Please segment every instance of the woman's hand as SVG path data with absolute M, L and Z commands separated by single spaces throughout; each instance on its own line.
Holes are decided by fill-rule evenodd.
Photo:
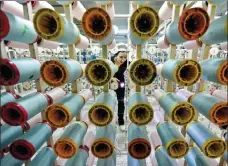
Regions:
M 109 87 L 110 85 L 110 89 L 115 90 L 117 90 L 119 86 L 119 82 L 120 82 L 117 78 L 113 77 L 110 82 Z

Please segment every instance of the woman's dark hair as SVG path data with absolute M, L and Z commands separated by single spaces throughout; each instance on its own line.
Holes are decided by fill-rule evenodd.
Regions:
M 119 51 L 115 54 L 114 55 L 113 57 L 117 57 L 119 54 L 120 53 L 125 53 L 127 51 Z

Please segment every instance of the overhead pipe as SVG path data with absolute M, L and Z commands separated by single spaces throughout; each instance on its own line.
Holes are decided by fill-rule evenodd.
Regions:
M 127 157 L 128 165 L 129 166 L 146 166 L 146 160 L 144 159 L 139 160 L 134 158 L 129 154 L 128 155 L 128 159 Z
M 83 75 L 83 71 L 82 67 L 78 61 L 71 59 L 63 59 L 59 60 L 51 60 L 44 62 L 41 66 L 40 71 L 41 77 L 45 83 L 51 86 L 57 87 L 58 86 L 62 86 L 68 83 L 78 79 Z
M 167 61 L 163 64 L 160 64 L 156 66 L 157 70 L 157 74 L 165 78 L 173 81 L 182 86 L 190 86 L 194 84 L 200 79 L 202 71 L 200 64 L 198 62 L 191 59 L 187 59 L 183 60 L 179 59 L 172 59 Z
M 20 58 L 18 59 L 3 59 L 1 60 L 0 69 L 0 84 L 3 85 L 8 86 L 13 85 L 27 81 L 35 80 L 40 78 L 40 72 L 39 72 L 41 64 L 40 63 L 38 60 L 31 58 Z M 29 71 L 28 69 L 29 67 Z
M 2 126 L 0 126 L 0 130 L 1 136 L 0 134 L 1 138 L 0 136 L 1 140 L 0 138 L 1 146 L 1 150 L 3 150 L 5 148 L 16 139 L 19 137 L 25 132 L 29 129 L 27 124 L 24 124 L 20 126 L 10 126 L 6 124 Z
M 117 100 L 115 95 L 114 93 L 116 92 L 112 92 L 108 91 L 110 92 L 105 92 L 100 94 L 96 99 L 94 103 L 90 109 L 89 108 L 88 115 L 90 122 L 97 126 L 102 127 L 106 126 L 112 122 L 114 115 L 115 108 L 117 104 Z
M 227 101 L 224 101 L 218 98 L 205 93 L 198 93 L 193 95 L 189 98 L 189 102 L 193 104 L 193 105 L 196 109 L 199 112 L 212 122 L 217 125 L 220 126 L 224 126 L 228 125 L 228 119 L 227 121 L 228 113 L 228 108 Z M 205 104 L 202 104 L 203 103 Z
M 116 166 L 117 161 L 116 163 L 117 158 L 116 160 L 117 156 L 117 155 L 115 151 L 114 151 L 110 157 L 109 155 L 109 157 L 104 159 L 102 158 L 98 158 L 97 165 L 95 166 Z
M 75 155 L 67 161 L 65 166 L 75 166 L 73 165 L 77 164 L 77 166 L 85 166 L 88 158 L 89 158 L 89 150 L 93 141 L 94 141 L 94 137 L 95 137 L 94 133 L 91 131 L 86 134 L 82 144 L 79 148 L 79 151 L 75 154 L 77 155 Z
M 96 1 L 97 6 L 102 8 L 106 10 L 106 11 L 109 15 L 111 19 L 114 19 L 115 15 L 115 11 L 114 2 L 112 1 Z
M 35 30 L 31 21 L 25 19 L 7 12 L 0 10 L 0 23 L 1 21 L 0 39 L 5 40 L 14 41 L 24 43 L 31 44 L 35 43 L 38 39 L 39 37 Z
M 101 158 L 105 159 L 109 157 L 113 154 L 114 150 L 115 143 L 116 131 L 116 126 L 112 123 L 110 123 L 110 124 L 104 127 L 99 127 L 97 128 L 95 138 L 93 144 L 91 146 L 91 151 L 95 157 L 100 158 Z
M 25 160 L 21 160 L 14 158 L 9 152 L 7 155 L 3 157 L 0 161 L 1 161 L 1 165 L 7 166 L 5 165 L 14 166 L 19 166 L 23 165 L 26 161 Z
M 87 79 L 89 82 L 90 83 L 95 86 L 103 86 L 107 84 L 111 79 L 117 71 L 118 70 L 116 66 L 115 66 L 113 62 L 107 59 L 94 59 L 96 60 L 91 60 L 86 66 L 85 71 L 85 75 Z
M 29 164 L 28 166 L 41 166 L 39 165 L 45 166 L 49 166 L 54 165 L 54 164 L 56 160 L 57 156 L 51 146 L 46 146 L 48 147 L 43 147 L 35 157 Z
M 129 118 L 131 121 L 133 123 L 140 126 L 143 125 L 145 125 L 151 122 L 153 118 L 153 109 L 147 98 L 143 93 L 139 92 L 135 92 L 129 96 L 128 103 L 128 110 Z
M 170 157 L 178 159 L 183 157 L 187 154 L 189 149 L 187 141 L 186 141 L 182 135 L 182 134 L 179 133 L 174 124 L 170 123 L 171 122 L 163 121 L 165 122 L 160 122 L 157 126 L 157 131 L 161 139 L 163 145 L 167 152 Z
M 86 11 L 85 7 L 84 7 L 80 1 L 72 0 L 66 0 L 62 1 L 57 1 L 57 3 L 62 4 L 60 5 L 66 6 L 70 4 L 72 5 L 72 13 L 73 17 L 80 21 L 82 20 L 83 15 Z
M 170 18 L 172 15 L 173 5 L 171 1 L 165 1 L 159 10 L 158 14 L 160 19 L 162 20 L 166 20 Z
M 159 89 L 160 90 L 155 90 L 155 97 L 158 102 L 165 112 L 167 116 L 171 117 L 170 118 L 175 124 L 180 125 L 186 125 L 193 120 L 196 114 L 196 110 L 195 109 L 191 103 L 185 101 L 174 93 L 165 93 L 163 90 Z
M 157 162 L 159 166 L 177 166 L 178 164 L 176 159 L 170 157 L 167 152 L 165 148 L 162 146 L 158 146 L 155 150 L 155 155 Z
M 59 139 L 55 142 L 54 147 L 55 152 L 59 157 L 63 158 L 68 159 L 74 156 L 78 151 L 84 137 L 87 131 L 88 126 L 87 125 L 85 122 L 79 121 L 81 122 L 74 122 L 69 126 L 66 129 Z
M 13 102 L 17 100 L 18 99 L 16 95 L 10 92 L 3 92 L 5 93 L 1 93 L 0 98 L 1 104 L 0 102 L 0 107 L 1 107 L 6 104 L 10 102 Z
M 80 38 L 80 33 L 78 28 L 72 21 L 68 21 L 65 17 L 62 16 L 57 12 L 51 9 L 45 8 L 38 10 L 33 17 L 33 19 L 34 27 L 37 33 L 44 39 L 58 42 L 66 44 L 76 44 Z
M 228 95 L 227 91 L 219 90 L 214 90 L 211 94 L 211 95 L 216 97 L 224 101 L 228 101 Z
M 112 42 L 115 36 L 115 32 L 113 27 L 112 25 L 112 21 L 108 13 L 103 9 L 99 7 L 94 7 L 87 9 L 82 18 L 82 26 L 83 30 L 88 37 L 98 42 L 103 45 L 106 45 Z
M 199 38 L 205 34 L 208 29 L 210 23 L 210 19 L 208 14 L 206 10 L 202 8 L 191 8 L 189 9 L 184 9 L 184 10 L 181 15 L 179 20 L 171 22 L 167 27 L 165 33 L 164 42 L 166 43 L 173 44 L 175 45 L 180 44 L 189 40 L 195 40 Z
M 129 67 L 129 74 L 131 81 L 137 85 L 144 86 L 151 84 L 156 77 L 156 67 L 154 63 L 150 60 L 145 58 L 140 58 L 142 59 L 137 59 L 131 62 L 130 66 Z
M 44 110 L 50 104 L 50 100 L 49 99 L 45 94 L 41 93 L 37 92 L 39 93 L 33 93 L 17 100 L 18 101 L 8 103 L 2 107 L 1 112 L 1 118 L 8 124 L 14 126 L 22 125 L 23 124 L 30 119 L 36 115 Z
M 227 146 L 225 141 L 218 137 L 213 133 L 205 126 L 199 122 L 194 121 L 190 123 L 186 126 L 186 128 L 187 132 L 190 137 L 207 157 L 211 158 L 215 158 L 222 157 L 227 149 Z
M 183 43 L 183 45 L 185 49 L 190 49 L 188 50 L 193 49 L 197 49 L 202 47 L 203 43 L 198 39 L 196 40 L 191 40 Z
M 139 7 L 138 9 L 134 11 L 130 19 L 130 36 L 129 36 L 132 43 L 136 45 L 140 45 L 144 44 L 147 40 L 151 39 L 156 33 L 159 27 L 159 17 L 156 11 L 152 8 L 148 6 L 142 6 L 144 7 Z
M 128 128 L 128 152 L 133 158 L 138 159 L 143 159 L 147 158 L 150 154 L 151 150 L 151 145 L 149 141 L 148 133 L 145 126 L 137 126 L 136 124 L 132 123 L 131 123 Z
M 201 66 L 202 70 L 202 79 L 222 84 L 223 85 L 227 85 L 228 83 L 228 64 L 227 59 L 222 58 L 220 59 L 207 59 L 199 62 Z
M 51 136 L 55 129 L 51 127 L 48 123 L 44 121 L 45 122 L 39 123 L 38 123 L 32 128 L 27 132 L 20 137 L 10 145 L 10 152 L 12 156 L 18 159 L 23 160 L 27 160 L 31 158 L 36 152 L 44 143 L 47 139 Z
M 210 23 L 210 27 L 209 28 L 206 32 L 200 39 L 203 43 L 209 45 L 222 43 L 227 41 L 228 29 L 228 25 L 227 14 L 223 16 L 222 16 L 219 18 L 214 20 Z
M 209 166 L 210 164 L 208 160 L 203 153 L 201 153 L 199 149 L 196 147 L 190 147 L 189 150 L 188 154 L 184 157 L 186 162 L 187 162 L 188 166 Z
M 66 95 L 66 96 L 61 99 L 57 101 L 53 104 L 46 108 L 45 113 L 47 120 L 51 125 L 57 128 L 67 126 L 72 120 L 72 119 L 78 115 L 80 115 L 81 110 L 85 104 L 92 95 L 92 92 L 88 89 L 85 91 L 81 92 L 77 94 L 74 93 Z M 87 95 L 88 97 L 88 98 L 86 97 Z

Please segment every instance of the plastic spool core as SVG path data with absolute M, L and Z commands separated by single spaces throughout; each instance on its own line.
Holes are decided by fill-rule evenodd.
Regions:
M 136 21 L 136 28 L 137 28 L 139 32 L 145 33 L 149 33 L 153 27 L 153 23 L 154 25 L 153 20 L 154 19 L 153 16 L 149 13 L 143 13 L 145 14 L 141 14 Z
M 228 106 L 222 106 L 222 107 L 216 110 L 215 114 L 215 118 L 217 122 L 221 123 L 228 124 Z
M 4 117 L 8 118 L 6 119 L 8 120 L 14 122 L 12 123 L 20 124 L 21 122 L 21 115 L 18 111 L 18 110 L 10 108 L 9 108 L 5 111 L 4 112 Z
M 213 143 L 210 145 L 209 144 L 208 150 L 208 154 L 212 157 L 216 157 L 221 156 L 222 153 L 223 155 L 224 149 L 223 145 L 220 144 L 222 143 L 216 142 L 215 142 Z
M 55 149 L 56 149 L 57 152 L 60 157 L 65 158 L 72 157 L 74 155 L 74 151 L 72 146 L 70 146 L 72 145 L 68 143 L 64 141 L 65 142 L 58 142 L 58 143 Z
M 95 34 L 100 34 L 105 31 L 105 29 L 106 25 L 107 27 L 106 22 L 103 17 L 104 16 L 98 15 L 94 15 L 89 18 L 88 19 L 90 23 L 89 26 L 90 29 L 88 30 L 92 32 Z
M 37 25 L 38 25 L 41 32 L 42 33 L 48 36 L 50 36 L 56 33 L 57 29 L 57 22 L 56 20 L 51 14 L 47 13 L 42 13 L 37 21 Z
M 3 78 L 4 81 L 8 81 L 12 79 L 14 75 L 13 69 L 9 66 L 4 64 L 1 64 L 0 67 L 0 78 Z
M 99 123 L 103 123 L 106 122 L 109 116 L 109 113 L 107 112 L 108 111 L 102 108 L 99 108 L 92 111 L 92 116 L 95 121 Z
M 224 69 L 224 72 L 222 74 L 225 81 L 226 82 L 228 82 L 228 65 L 226 65 Z
M 150 143 L 146 140 L 142 138 L 138 138 L 133 140 L 128 144 L 128 150 L 131 156 L 136 159 L 143 159 L 147 158 L 150 154 L 151 150 Z
M 62 79 L 64 74 L 60 68 L 59 66 L 53 64 L 45 66 L 43 73 L 44 73 L 45 79 L 49 82 L 54 82 L 52 81 L 56 82 L 60 82 Z
M 96 80 L 103 80 L 106 76 L 106 71 L 104 67 L 105 66 L 99 65 L 95 65 L 97 66 L 93 66 L 93 70 L 92 68 L 93 74 Z
M 170 147 L 170 153 L 173 157 L 177 157 L 182 156 L 184 155 L 186 151 L 186 147 L 181 143 L 176 143 Z
M 66 116 L 64 112 L 60 109 L 55 109 L 57 110 L 50 111 L 50 114 L 52 114 L 51 118 L 52 116 L 51 120 L 55 125 L 55 123 L 64 122 L 66 120 Z
M 101 156 L 107 156 L 110 152 L 109 146 L 107 144 L 103 143 L 99 143 L 95 148 L 96 153 L 100 154 L 98 155 Z
M 196 14 L 198 13 L 194 14 L 193 14 L 188 17 L 187 17 L 185 21 L 186 21 L 185 28 L 189 34 L 197 34 L 201 32 L 205 25 L 204 18 L 201 14 Z
M 191 120 L 193 116 L 192 115 L 191 109 L 190 109 L 186 107 L 182 107 L 178 108 L 175 112 L 175 116 L 174 116 L 176 121 L 180 123 L 178 124 L 186 124 Z
M 26 147 L 22 145 L 16 145 L 14 151 L 15 149 L 14 153 L 19 154 L 25 156 L 23 155 L 27 155 L 29 151 L 28 151 L 27 147 Z
M 144 154 L 147 150 L 147 146 L 141 143 L 136 143 L 138 144 L 134 144 L 133 147 L 133 153 L 137 155 L 138 156 L 144 156 L 141 154 Z
M 134 113 L 135 115 L 136 120 L 139 122 L 145 119 L 149 116 L 147 109 L 142 107 L 140 107 L 136 109 Z
M 196 76 L 197 70 L 194 66 L 190 65 L 186 65 L 182 67 L 180 71 L 180 76 L 182 79 L 182 80 L 186 81 L 184 80 L 188 81 L 192 81 Z
M 148 66 L 146 65 L 140 65 L 136 68 L 135 75 L 139 78 L 137 79 L 142 80 L 148 77 L 149 77 L 149 73 L 151 73 L 151 72 Z

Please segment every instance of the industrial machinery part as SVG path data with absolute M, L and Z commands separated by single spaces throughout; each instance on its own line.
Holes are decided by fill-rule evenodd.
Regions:
M 143 93 L 139 92 L 135 92 L 129 96 L 128 103 L 128 110 L 129 118 L 131 121 L 133 123 L 140 126 L 141 125 L 145 125 L 149 123 L 153 118 L 153 109 L 147 98 Z
M 210 26 L 206 33 L 199 39 L 204 43 L 208 45 L 217 44 L 228 41 L 227 40 L 228 30 L 228 22 L 227 15 L 224 15 L 217 19 L 213 20 L 210 24 Z
M 140 7 L 134 11 L 130 19 L 130 37 L 132 44 L 140 45 L 145 43 L 145 42 L 153 37 L 156 33 L 159 27 L 159 17 L 156 11 L 152 8 L 148 6 L 144 6 Z
M 145 126 L 137 126 L 136 124 L 132 123 L 131 123 L 128 128 L 128 151 L 131 156 L 136 159 L 143 159 L 147 158 L 150 154 L 151 150 L 151 145 L 149 141 L 148 133 Z
M 47 8 L 43 8 L 43 9 L 38 10 L 33 17 L 33 19 L 34 27 L 37 33 L 43 38 L 47 40 L 55 41 L 66 44 L 76 44 L 79 39 L 79 37 L 80 33 L 78 28 L 73 22 L 69 21 L 64 17 L 62 16 L 57 12 L 53 10 Z
M 202 70 L 202 79 L 222 84 L 223 85 L 227 85 L 228 83 L 228 63 L 227 59 L 220 58 L 222 59 L 207 59 L 199 62 L 201 66 Z
M 155 155 L 157 162 L 159 166 L 177 166 L 178 164 L 176 160 L 176 159 L 170 157 L 166 151 L 166 149 L 162 146 L 158 146 L 155 150 Z
M 117 161 L 116 163 L 116 161 L 117 155 L 115 151 L 114 151 L 111 156 L 105 159 L 99 158 L 97 162 L 97 166 L 116 166 Z
M 29 164 L 28 166 L 49 166 L 54 165 L 55 161 L 57 157 L 57 156 L 52 148 L 53 147 L 48 146 L 47 147 L 43 147 L 35 157 Z
M 148 59 L 143 58 L 135 60 L 130 64 L 129 69 L 129 74 L 131 81 L 137 85 L 141 86 L 145 86 L 151 84 L 155 78 L 156 76 L 156 67 L 154 63 Z
M 9 152 L 7 155 L 3 157 L 0 161 L 1 161 L 1 165 L 8 166 L 6 165 L 11 166 L 16 166 L 23 165 L 25 162 L 25 160 L 21 160 L 14 158 Z
M 12 156 L 18 159 L 23 160 L 27 160 L 31 158 L 36 152 L 44 143 L 52 134 L 54 130 L 47 122 L 41 122 L 43 123 L 38 123 L 31 129 L 20 137 L 10 145 L 10 152 Z
M 0 107 L 1 107 L 6 104 L 10 102 L 13 102 L 17 100 L 17 96 L 15 94 L 8 92 L 3 92 L 5 93 L 1 93 L 0 95 L 0 99 L 1 103 L 0 101 Z
M 188 134 L 191 138 L 197 145 L 201 150 L 207 157 L 212 158 L 222 157 L 224 154 L 227 148 L 226 142 L 220 138 L 218 137 L 213 133 L 205 126 L 199 122 L 194 121 L 192 122 L 186 126 L 186 129 Z
M 15 41 L 23 43 L 31 44 L 35 43 L 38 39 L 39 36 L 38 35 L 35 30 L 31 21 L 30 21 L 14 15 L 10 13 L 0 10 L 0 19 L 1 25 L 0 30 L 0 38 L 3 40 Z
M 146 166 L 146 160 L 144 159 L 140 159 L 140 160 L 133 158 L 129 153 L 128 155 L 128 159 L 127 157 L 128 165 L 129 166 Z
M 206 10 L 202 8 L 192 8 L 188 9 L 185 9 L 182 13 L 180 17 L 179 21 L 174 21 L 168 25 L 166 30 L 165 33 L 165 37 L 168 42 L 168 43 L 175 44 L 175 45 L 180 44 L 188 40 L 195 40 L 204 35 L 205 33 L 208 29 L 210 22 L 210 20 L 209 15 L 208 15 Z
M 97 6 L 98 6 L 106 10 L 112 20 L 113 18 L 114 20 L 115 14 L 114 2 L 112 1 L 96 1 Z
M 60 60 L 51 60 L 44 62 L 41 66 L 40 71 L 41 77 L 45 83 L 46 83 L 51 86 L 58 87 L 56 86 L 61 86 L 74 80 L 78 79 L 83 75 L 83 71 L 81 66 L 79 62 L 75 60 L 71 59 L 64 59 Z
M 41 66 L 40 62 L 38 60 L 31 58 L 20 58 L 18 59 L 3 59 L 1 60 L 0 69 L 0 84 L 3 85 L 8 86 L 13 85 L 27 81 L 35 80 L 40 78 L 40 71 L 39 71 Z M 28 69 L 29 67 L 29 71 Z
M 56 2 L 64 6 L 69 6 L 67 5 L 72 4 L 72 13 L 73 17 L 80 21 L 82 20 L 83 15 L 86 11 L 86 10 L 83 5 L 82 5 L 80 1 L 72 0 L 66 0 L 62 1 L 58 1 Z
M 66 164 L 64 165 L 67 166 L 75 166 L 73 165 L 82 166 L 86 166 L 86 162 L 89 156 L 89 149 L 86 147 L 81 145 L 79 148 L 78 152 L 71 158 L 67 160 Z
M 97 86 L 102 86 L 107 84 L 111 79 L 117 71 L 117 67 L 113 64 L 113 62 L 107 59 L 97 59 L 90 61 L 86 66 L 85 71 L 85 75 L 88 80 L 92 85 Z
M 29 127 L 27 124 L 24 124 L 20 126 L 10 126 L 6 124 L 2 126 L 0 126 L 0 142 L 1 147 L 0 147 L 2 151 L 5 148 L 17 138 L 19 137 L 30 128 Z
M 158 75 L 159 75 L 165 78 L 173 81 L 182 86 L 190 86 L 194 84 L 200 79 L 202 70 L 198 62 L 195 61 L 190 59 L 183 60 L 179 59 L 171 59 L 162 64 L 160 64 L 156 66 Z
M 1 118 L 8 124 L 13 126 L 17 126 L 23 124 L 28 120 L 44 110 L 50 103 L 50 101 L 46 95 L 42 93 L 36 92 L 38 93 L 33 93 L 22 98 L 21 98 L 14 102 L 10 102 L 3 106 L 1 110 Z
M 224 101 L 220 99 L 210 95 L 202 92 L 203 93 L 197 93 L 192 96 L 189 98 L 189 102 L 191 102 L 196 109 L 196 110 L 202 114 L 211 121 L 219 126 L 224 126 L 228 125 L 228 119 L 227 121 L 228 113 L 228 108 L 227 101 Z M 202 104 L 203 103 L 205 104 Z
M 69 126 L 66 129 L 59 139 L 55 142 L 54 147 L 55 152 L 59 157 L 63 158 L 68 159 L 72 157 L 78 152 L 79 146 L 80 146 L 85 135 L 88 127 L 86 123 L 79 121 L 81 122 L 74 122 Z
M 174 93 L 165 93 L 163 90 L 159 89 L 160 90 L 155 90 L 155 97 L 165 112 L 167 116 L 169 116 L 174 123 L 178 125 L 186 125 L 193 120 L 196 114 L 196 110 L 195 109 L 191 103 L 185 101 L 178 96 Z
M 211 94 L 211 95 L 223 100 L 224 101 L 228 101 L 228 92 L 226 91 L 218 90 L 214 90 Z
M 91 147 L 91 151 L 95 157 L 100 158 L 107 158 L 111 156 L 113 154 L 114 150 L 115 141 L 116 133 L 116 126 L 112 123 L 110 123 L 110 124 L 104 127 L 98 127 L 96 131 L 95 139 Z
M 185 160 L 189 166 L 209 166 L 210 164 L 209 162 L 203 153 L 201 153 L 199 149 L 196 147 L 190 147 L 189 150 L 188 154 L 184 157 L 185 159 Z
M 178 159 L 183 157 L 187 154 L 189 149 L 187 141 L 184 138 L 178 131 L 175 126 L 175 125 L 170 122 L 164 121 L 165 122 L 160 122 L 157 126 L 157 130 L 163 144 L 163 145 L 167 152 L 170 157 Z
M 83 97 L 87 95 L 87 93 L 91 93 L 91 91 L 89 89 L 88 91 L 84 91 L 84 93 L 74 94 L 76 93 L 69 94 L 61 99 L 57 101 L 53 104 L 46 108 L 45 112 L 47 120 L 51 125 L 57 128 L 67 126 L 72 120 L 72 119 L 78 115 L 80 115 L 81 110 L 85 103 L 86 103 L 88 99 L 89 98 Z
M 112 42 L 115 36 L 114 28 L 113 28 L 111 19 L 108 13 L 103 9 L 99 7 L 93 7 L 88 9 L 87 9 L 82 18 L 82 27 L 84 31 L 87 35 L 90 38 L 99 42 L 100 44 L 105 45 L 106 45 Z
M 97 126 L 101 126 L 99 127 L 105 126 L 112 122 L 116 105 L 117 105 L 117 100 L 114 94 L 115 92 L 113 93 L 109 91 L 110 92 L 106 92 L 102 93 L 97 97 L 95 102 L 89 110 L 88 113 L 88 115 L 90 122 Z

